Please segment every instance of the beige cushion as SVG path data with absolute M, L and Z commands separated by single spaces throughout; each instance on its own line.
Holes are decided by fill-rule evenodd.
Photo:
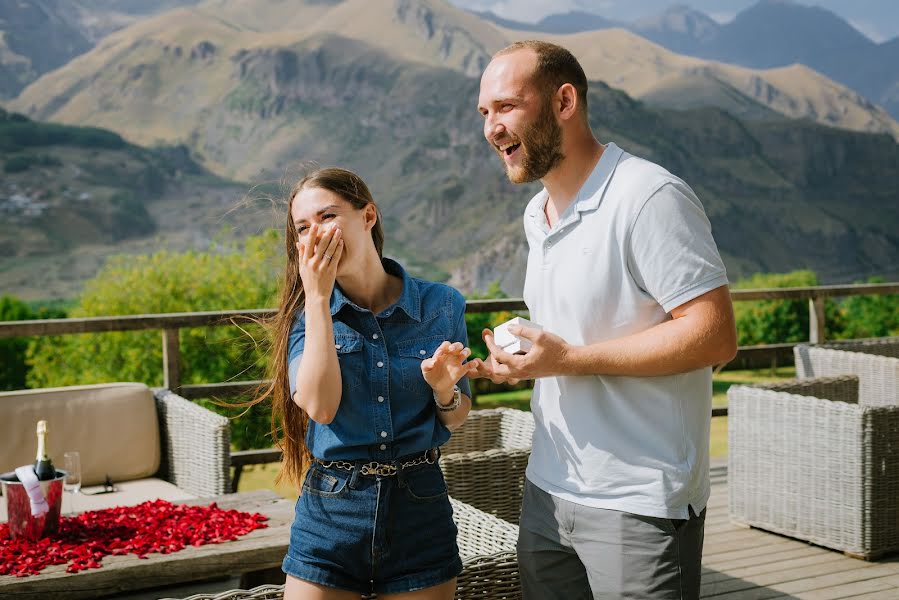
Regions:
M 155 400 L 151 391 L 146 385 L 137 383 L 111 383 L 105 384 L 4 392 L 0 392 L 0 421 L 3 431 L 0 441 L 0 472 L 10 471 L 19 466 L 34 462 L 36 454 L 36 422 L 42 419 L 48 422 L 47 449 L 56 469 L 63 469 L 63 453 L 74 449 L 80 453 L 83 486 L 102 484 L 107 475 L 116 483 L 153 476 L 158 470 L 160 462 L 160 439 Z
M 131 506 L 150 500 L 162 499 L 172 502 L 196 498 L 196 497 L 163 480 L 154 478 L 148 478 L 116 483 L 117 492 L 90 496 L 90 492 L 102 490 L 102 486 L 83 488 L 84 493 L 75 495 L 64 493 L 62 499 L 61 514 L 66 515 L 75 512 L 82 512 L 118 506 Z M 0 523 L 7 520 L 7 505 L 4 497 L 0 502 Z

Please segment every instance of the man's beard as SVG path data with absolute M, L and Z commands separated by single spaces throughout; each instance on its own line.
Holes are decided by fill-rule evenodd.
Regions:
M 541 112 L 532 124 L 528 125 L 519 137 L 524 156 L 520 167 L 507 166 L 507 176 L 511 182 L 517 184 L 528 183 L 541 179 L 565 158 L 561 151 L 562 135 L 561 126 L 556 122 L 550 103 L 547 99 Z

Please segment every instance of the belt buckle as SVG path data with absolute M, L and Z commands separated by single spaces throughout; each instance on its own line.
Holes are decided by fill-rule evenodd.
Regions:
M 396 469 L 395 465 L 375 462 L 371 462 L 363 465 L 360 471 L 362 475 L 370 475 L 391 476 L 395 474 Z

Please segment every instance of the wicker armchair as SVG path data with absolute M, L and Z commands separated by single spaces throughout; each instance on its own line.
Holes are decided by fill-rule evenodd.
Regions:
M 733 386 L 728 391 L 729 413 L 729 507 L 732 520 L 843 551 L 859 558 L 871 559 L 899 549 L 899 406 L 872 406 L 859 401 L 859 379 L 856 375 L 791 381 L 773 385 Z
M 868 405 L 899 405 L 899 337 L 865 340 L 855 340 L 812 345 L 801 344 L 794 347 L 794 352 L 797 374 L 799 378 L 825 377 L 849 374 L 857 374 L 860 382 L 859 398 L 861 403 Z
M 458 529 L 458 544 L 463 564 L 463 571 L 458 578 L 455 599 L 460 600 L 517 600 L 521 598 L 520 581 L 516 557 L 517 527 L 473 507 L 451 498 L 454 514 L 454 520 Z M 248 590 L 232 590 L 210 594 L 197 594 L 183 600 L 283 600 L 283 585 L 265 585 Z M 377 596 L 366 596 L 362 598 L 374 598 Z
M 499 408 L 472 411 L 464 425 L 455 432 L 447 444 L 443 446 L 440 462 L 450 494 L 454 498 L 514 524 L 519 521 L 526 468 L 530 454 L 534 424 L 532 413 L 513 409 Z
M 200 497 L 210 497 L 230 492 L 230 421 L 225 417 L 212 412 L 166 389 L 153 389 L 160 428 L 161 458 L 158 476 L 187 491 Z

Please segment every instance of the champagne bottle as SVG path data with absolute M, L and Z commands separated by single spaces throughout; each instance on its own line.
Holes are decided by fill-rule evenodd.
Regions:
M 45 420 L 38 421 L 36 430 L 38 443 L 37 448 L 36 462 L 34 467 L 37 478 L 42 481 L 54 479 L 57 474 L 51 460 L 46 451 L 46 444 L 47 424 Z

